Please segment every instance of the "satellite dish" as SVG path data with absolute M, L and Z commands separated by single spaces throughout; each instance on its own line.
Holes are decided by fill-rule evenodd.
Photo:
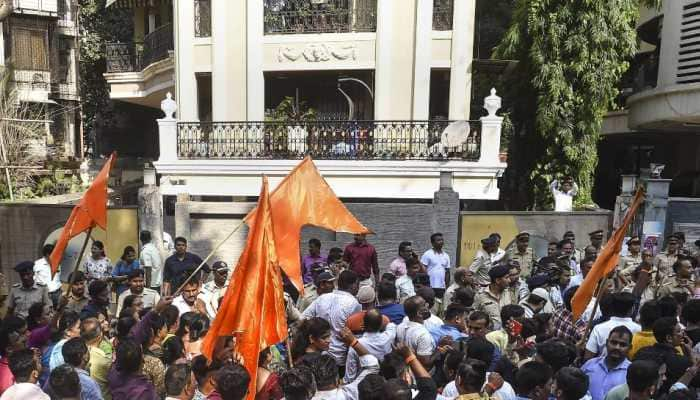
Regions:
M 470 126 L 468 121 L 462 121 L 456 121 L 451 123 L 444 129 L 442 133 L 440 142 L 441 146 L 449 148 L 459 147 L 463 145 L 467 141 L 470 131 Z

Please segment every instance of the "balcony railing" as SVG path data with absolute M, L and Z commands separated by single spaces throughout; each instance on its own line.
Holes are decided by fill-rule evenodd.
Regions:
M 107 73 L 132 72 L 137 72 L 141 71 L 149 65 L 167 58 L 170 50 L 171 52 L 174 48 L 173 32 L 171 23 L 157 29 L 144 37 L 144 43 L 108 43 L 106 46 Z
M 433 7 L 433 30 L 440 31 L 447 31 L 452 30 L 453 22 L 453 0 L 434 0 Z
M 19 13 L 36 14 L 54 16 L 58 16 L 58 0 L 13 0 L 14 13 Z
M 179 159 L 298 159 L 310 154 L 314 159 L 359 160 L 442 160 L 449 159 L 475 161 L 480 157 L 480 136 L 477 130 L 478 122 L 470 122 L 471 131 L 465 143 L 456 147 L 444 147 L 441 142 L 442 131 L 450 124 L 448 120 L 430 121 L 320 121 L 296 122 L 178 122 L 177 139 L 177 154 Z
M 321 33 L 363 32 L 372 32 L 376 30 L 376 0 L 265 0 L 264 22 L 266 34 L 288 34 Z

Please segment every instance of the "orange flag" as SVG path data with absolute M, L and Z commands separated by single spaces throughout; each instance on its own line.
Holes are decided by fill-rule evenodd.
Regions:
M 614 232 L 611 239 L 601 251 L 589 272 L 572 299 L 571 303 L 574 320 L 577 320 L 585 310 L 591 299 L 600 280 L 614 270 L 618 264 L 621 249 L 626 232 L 644 198 L 644 192 L 640 187 L 636 193 L 622 223 Z
M 216 316 L 203 342 L 202 352 L 210 361 L 221 336 L 236 336 L 236 350 L 243 358 L 245 366 L 251 377 L 249 392 L 249 398 L 254 399 L 256 391 L 256 376 L 260 351 L 285 339 L 287 335 L 286 315 L 281 273 L 278 265 L 273 228 L 273 220 L 267 178 L 263 177 L 262 188 L 254 216 L 259 223 L 250 228 L 245 248 L 239 259 L 226 292 Z
M 78 203 L 73 209 L 50 256 L 50 262 L 53 275 L 55 274 L 64 252 L 70 240 L 81 233 L 96 225 L 103 229 L 106 229 L 107 217 L 107 185 L 110 172 L 116 157 L 116 152 L 113 152 L 91 185 Z
M 373 233 L 369 229 L 359 222 L 336 196 L 328 184 L 318 171 L 311 158 L 307 156 L 300 164 L 291 171 L 270 195 L 271 210 L 273 215 L 275 238 L 277 242 L 277 251 L 281 268 L 300 291 L 303 287 L 299 245 L 301 233 L 301 228 L 305 225 L 311 225 L 339 232 L 354 233 Z M 256 220 L 256 210 L 252 210 L 246 217 L 245 221 L 252 227 Z

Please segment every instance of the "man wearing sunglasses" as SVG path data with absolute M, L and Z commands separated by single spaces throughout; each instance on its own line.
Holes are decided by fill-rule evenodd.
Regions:
M 212 322 L 219 307 L 219 299 L 224 296 L 228 284 L 229 272 L 229 268 L 226 262 L 222 261 L 217 261 L 212 265 L 213 275 L 213 279 L 203 285 L 199 297 L 205 304 L 207 315 Z

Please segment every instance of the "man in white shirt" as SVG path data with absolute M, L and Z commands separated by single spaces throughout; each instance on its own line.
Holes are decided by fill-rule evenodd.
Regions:
M 571 177 L 565 177 L 560 185 L 559 180 L 553 180 L 550 185 L 551 190 L 554 198 L 555 207 L 554 211 L 559 212 L 569 212 L 573 211 L 573 198 L 578 194 L 578 187 Z
M 601 299 L 601 307 L 606 306 L 610 308 L 612 315 L 608 321 L 595 325 L 586 344 L 585 359 L 587 360 L 597 356 L 602 356 L 606 354 L 606 343 L 611 331 L 616 327 L 621 325 L 625 326 L 634 334 L 641 331 L 641 326 L 633 321 L 631 317 L 635 302 L 635 296 L 630 293 L 619 292 L 606 295 Z
M 187 281 L 182 290 L 180 295 L 174 298 L 172 302 L 172 305 L 178 308 L 179 316 L 181 316 L 187 312 L 198 312 L 206 314 L 204 305 L 201 300 L 198 300 L 198 296 L 200 292 L 200 284 L 199 277 L 197 276 Z
M 442 299 L 446 288 L 450 283 L 450 258 L 448 254 L 443 251 L 444 239 L 442 233 L 435 233 L 430 236 L 432 248 L 426 251 L 421 258 L 421 263 L 427 267 L 427 272 L 430 278 L 430 285 L 435 291 L 437 297 Z
M 395 284 L 397 291 L 397 297 L 401 303 L 410 297 L 415 295 L 415 288 L 413 284 L 413 278 L 420 272 L 421 266 L 420 261 L 414 258 L 410 258 L 406 264 L 406 274 L 401 276 L 396 279 Z
M 199 297 L 205 305 L 207 315 L 212 322 L 215 317 L 219 306 L 219 299 L 224 296 L 224 295 L 228 286 L 229 269 L 227 263 L 219 260 L 212 265 L 213 277 L 214 279 L 204 284 Z M 291 304 L 292 308 L 295 305 Z
M 155 306 L 161 298 L 158 292 L 149 288 L 145 288 L 144 270 L 140 269 L 137 269 L 130 272 L 128 276 L 128 280 L 129 288 L 120 294 L 117 301 L 117 317 L 121 312 L 125 298 L 130 295 L 136 295 L 142 298 L 144 308 L 151 308 Z
M 407 299 L 404 303 L 404 307 L 407 317 L 397 328 L 396 335 L 396 339 L 397 343 L 405 343 L 413 352 L 424 367 L 428 370 L 432 367 L 434 361 L 432 356 L 435 352 L 436 346 L 430 333 L 426 328 L 423 323 L 425 319 L 430 317 L 430 311 L 426 302 L 421 296 L 414 296 Z
M 57 270 L 53 277 L 49 260 L 50 255 L 54 248 L 54 244 L 45 244 L 42 249 L 42 253 L 43 257 L 35 261 L 33 269 L 35 282 L 46 286 L 50 298 L 54 308 L 57 308 L 58 302 L 61 292 L 60 270 Z
M 330 293 L 323 294 L 314 301 L 302 314 L 302 319 L 309 319 L 315 317 L 319 317 L 324 319 L 330 323 L 331 327 L 331 341 L 328 352 L 336 361 L 337 366 L 341 367 L 346 365 L 347 346 L 342 340 L 340 334 L 346 323 L 349 316 L 363 309 L 355 297 L 359 289 L 359 279 L 357 274 L 350 270 L 346 270 L 340 273 L 338 280 L 338 289 Z
M 152 242 L 152 236 L 150 231 L 142 231 L 140 234 L 140 241 L 142 242 L 142 246 L 140 254 L 140 264 L 143 269 L 150 271 L 150 288 L 156 291 L 160 292 L 160 287 L 162 283 L 163 265 L 163 261 L 159 250 Z
M 38 353 L 31 349 L 21 349 L 10 354 L 8 362 L 10 371 L 14 377 L 14 384 L 6 389 L 0 397 L 0 400 L 12 400 L 16 399 L 29 400 L 49 400 L 50 398 L 37 384 L 42 368 Z
M 382 333 L 382 315 L 377 309 L 373 309 L 366 312 L 363 320 L 364 324 L 365 332 L 358 340 L 370 354 L 376 357 L 380 362 L 383 361 L 385 355 L 393 351 L 392 346 L 396 336 L 396 325 L 392 323 L 388 324 Z M 344 382 L 349 383 L 355 380 L 360 371 L 360 355 L 351 347 L 348 352 L 345 371 Z

